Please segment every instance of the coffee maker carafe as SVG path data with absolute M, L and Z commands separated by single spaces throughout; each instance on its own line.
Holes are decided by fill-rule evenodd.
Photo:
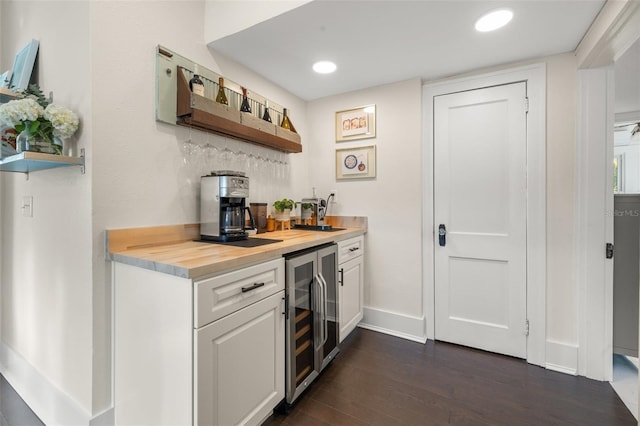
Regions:
M 247 230 L 255 228 L 253 217 L 249 208 L 245 205 L 249 194 L 249 179 L 242 172 L 226 171 L 217 171 L 201 178 L 201 227 L 200 231 L 202 240 L 227 241 L 241 240 L 248 238 Z M 247 213 L 250 221 L 251 227 L 245 227 Z

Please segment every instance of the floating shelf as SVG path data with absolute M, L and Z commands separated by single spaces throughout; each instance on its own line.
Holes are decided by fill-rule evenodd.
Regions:
M 300 137 L 297 133 L 289 131 L 273 124 L 218 103 L 211 99 L 194 94 L 189 90 L 188 83 L 183 73 L 179 72 L 177 83 L 177 125 L 196 128 L 208 132 L 227 136 L 288 153 L 297 153 L 302 152 L 302 147 Z
M 0 104 L 9 102 L 9 101 L 21 98 L 22 96 L 19 92 L 15 92 L 6 88 L 1 88 L 0 86 Z
M 23 152 L 0 160 L 0 171 L 26 173 L 48 169 L 63 167 L 80 166 L 83 174 L 85 170 L 85 163 L 84 150 L 83 148 L 81 157 L 74 157 L 34 152 Z

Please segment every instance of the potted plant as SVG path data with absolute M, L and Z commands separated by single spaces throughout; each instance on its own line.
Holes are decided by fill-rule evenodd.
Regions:
M 309 203 L 302 203 L 301 206 L 301 219 L 304 220 L 311 219 L 311 218 L 313 214 L 313 204 Z
M 276 201 L 272 204 L 275 210 L 275 219 L 278 221 L 286 221 L 290 220 L 290 214 L 291 210 L 295 209 L 297 204 L 292 200 L 284 198 L 284 199 Z

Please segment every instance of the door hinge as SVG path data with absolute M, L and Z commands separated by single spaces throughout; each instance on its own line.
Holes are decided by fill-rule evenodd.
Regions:
M 525 320 L 525 327 L 524 332 L 525 336 L 529 336 L 530 328 L 529 319 Z
M 529 111 L 529 98 L 527 97 L 525 97 L 524 108 L 525 106 L 525 113 L 528 113 Z
M 606 259 L 612 259 L 614 255 L 614 245 L 611 243 L 607 243 L 606 246 Z

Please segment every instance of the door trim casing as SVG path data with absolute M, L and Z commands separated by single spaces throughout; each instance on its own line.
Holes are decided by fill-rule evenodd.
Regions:
M 423 167 L 424 172 L 423 221 L 423 308 L 425 315 L 427 338 L 433 340 L 435 336 L 434 248 L 436 231 L 433 212 L 434 192 L 433 118 L 434 114 L 434 97 L 447 94 L 524 81 L 527 83 L 527 96 L 529 100 L 529 108 L 527 120 L 527 288 L 527 317 L 529 321 L 529 334 L 527 338 L 527 362 L 544 367 L 546 358 L 546 100 L 546 64 L 541 63 L 463 78 L 427 84 L 423 86 Z

